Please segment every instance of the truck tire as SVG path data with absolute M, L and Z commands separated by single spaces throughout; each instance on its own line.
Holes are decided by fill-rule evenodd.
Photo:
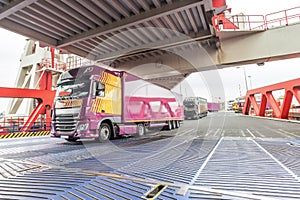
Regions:
M 167 128 L 167 130 L 172 130 L 172 122 L 170 121 L 166 122 L 168 123 Z
M 180 123 L 177 119 L 175 122 L 176 124 L 176 128 L 179 128 L 180 127 Z
M 166 123 L 168 124 L 162 127 L 164 128 L 161 130 L 172 130 L 172 121 L 167 121 Z
M 144 124 L 143 123 L 139 123 L 138 125 L 137 123 L 137 136 L 140 137 L 144 135 L 145 135 L 146 130 Z
M 176 125 L 176 121 L 174 120 L 172 120 L 172 129 L 176 129 L 177 128 Z
M 110 138 L 112 134 L 112 131 L 110 125 L 106 123 L 102 123 L 99 130 L 99 136 L 98 138 L 99 142 L 103 143 L 109 141 Z

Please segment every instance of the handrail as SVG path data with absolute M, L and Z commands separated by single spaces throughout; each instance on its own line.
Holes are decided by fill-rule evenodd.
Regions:
M 16 132 L 20 132 L 21 129 L 24 128 L 24 125 L 28 117 L 26 116 L 19 116 L 15 117 L 11 116 L 8 117 L 6 116 L 0 118 L 0 135 L 5 134 Z M 50 130 L 50 128 L 48 127 L 46 127 L 46 122 L 44 117 L 40 116 L 39 121 L 32 122 L 34 123 L 28 127 L 28 131 L 35 131 Z
M 288 9 L 271 13 L 266 15 L 234 15 L 229 17 L 225 17 L 224 13 L 213 17 L 212 20 L 214 26 L 217 31 L 226 30 L 266 30 L 271 28 L 291 25 L 289 24 L 300 22 L 300 6 Z
M 296 7 L 288 9 L 275 12 L 268 14 L 265 17 L 266 22 L 266 27 L 268 30 L 269 26 L 270 25 L 276 23 L 278 24 L 279 22 L 279 26 L 287 26 L 292 23 L 295 23 L 294 21 L 292 22 L 291 23 L 291 19 L 297 19 L 297 21 L 295 22 L 299 22 L 300 20 L 300 6 Z M 279 27 L 274 25 L 271 28 L 275 27 Z M 275 18 L 272 16 L 281 16 L 279 17 L 275 17 Z M 296 11 L 296 13 L 293 12 Z M 291 14 L 288 13 L 292 12 L 291 13 Z M 272 19 L 269 19 L 270 18 Z

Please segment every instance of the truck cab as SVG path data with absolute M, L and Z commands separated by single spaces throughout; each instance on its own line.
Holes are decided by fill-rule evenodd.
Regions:
M 93 88 L 94 82 L 92 79 L 92 76 L 86 76 L 76 77 L 77 73 L 73 70 L 74 71 L 68 71 L 63 73 L 58 81 L 52 114 L 51 136 L 64 138 L 69 141 L 75 141 L 84 134 L 85 138 L 91 136 L 96 133 L 90 132 L 89 125 L 90 127 L 89 118 L 86 114 L 86 110 L 89 109 L 88 102 L 90 102 L 94 94 Z
M 199 97 L 188 97 L 183 100 L 184 109 L 184 113 L 185 119 L 198 119 L 207 116 L 208 109 L 207 104 L 207 100 L 203 98 Z

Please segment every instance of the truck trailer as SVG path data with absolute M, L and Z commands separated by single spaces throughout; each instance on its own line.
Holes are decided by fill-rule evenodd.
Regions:
M 208 111 L 211 112 L 218 112 L 220 109 L 220 103 L 212 102 L 208 102 Z
M 208 110 L 207 99 L 199 97 L 188 97 L 183 100 L 184 109 L 184 113 L 185 119 L 198 119 L 207 116 Z
M 168 90 L 157 86 L 124 71 L 115 71 L 109 70 L 104 67 L 94 66 L 85 66 L 66 71 L 62 73 L 58 81 L 56 95 L 52 111 L 51 137 L 58 137 L 63 138 L 69 141 L 75 141 L 79 139 L 93 138 L 97 139 L 101 142 L 105 142 L 118 136 L 135 134 L 141 136 L 145 134 L 146 130 L 155 127 L 171 130 L 179 127 L 184 118 L 183 113 L 183 107 L 180 99 L 174 95 Z

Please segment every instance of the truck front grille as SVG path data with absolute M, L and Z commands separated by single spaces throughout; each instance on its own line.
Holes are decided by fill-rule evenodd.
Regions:
M 77 124 L 79 120 L 79 114 L 58 114 L 60 115 L 56 115 L 55 120 L 55 127 L 56 131 L 60 134 L 66 134 L 73 133 L 75 130 Z

